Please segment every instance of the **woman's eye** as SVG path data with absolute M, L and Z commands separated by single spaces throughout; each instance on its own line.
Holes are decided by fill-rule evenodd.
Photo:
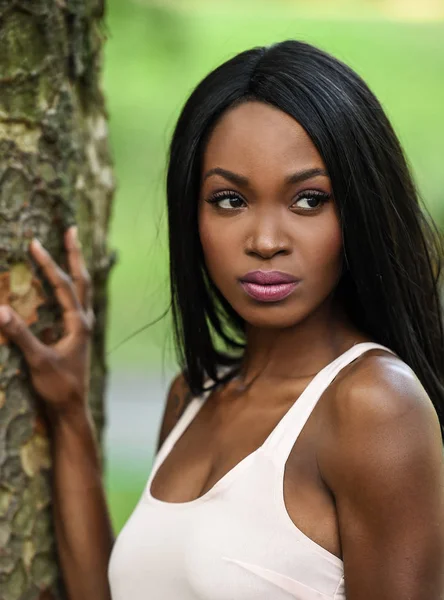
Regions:
M 212 204 L 215 204 L 218 208 L 231 210 L 234 209 L 242 208 L 244 204 L 244 200 L 238 196 L 233 194 L 218 195 L 216 194 L 208 201 Z
M 309 194 L 305 194 L 296 200 L 293 205 L 304 210 L 311 211 L 318 209 L 332 197 L 328 194 L 320 193 L 311 193 Z

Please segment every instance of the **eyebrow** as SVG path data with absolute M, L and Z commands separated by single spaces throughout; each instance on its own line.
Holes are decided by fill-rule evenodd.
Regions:
M 250 182 L 247 177 L 219 167 L 215 167 L 206 172 L 202 181 L 204 181 L 213 175 L 219 175 L 237 185 L 242 186 L 248 186 Z M 324 176 L 328 177 L 328 174 L 326 170 L 321 168 L 311 168 L 294 173 L 285 178 L 285 184 L 296 184 L 309 179 L 319 176 Z

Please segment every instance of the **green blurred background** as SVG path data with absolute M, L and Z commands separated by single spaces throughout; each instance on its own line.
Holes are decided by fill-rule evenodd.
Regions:
M 110 318 L 108 334 L 108 360 L 110 365 L 107 484 L 113 522 L 118 531 L 133 508 L 142 490 L 149 472 L 166 385 L 175 368 L 168 317 L 125 342 L 126 338 L 161 315 L 167 305 L 167 248 L 164 185 L 167 147 L 178 113 L 190 92 L 205 74 L 235 53 L 256 45 L 264 45 L 290 38 L 296 38 L 316 44 L 349 64 L 362 75 L 382 102 L 404 146 L 424 200 L 437 220 L 444 224 L 443 174 L 444 122 L 444 23 L 441 1 L 424 0 L 420 3 L 407 0 L 313 0 L 309 2 L 284 0 L 221 2 L 210 0 L 205 2 L 132 0 L 109 0 L 106 27 L 108 38 L 105 51 L 104 87 L 110 116 L 110 134 L 118 186 L 114 205 L 110 244 L 119 253 L 119 261 L 112 274 L 110 289 Z M 146 433 L 134 433 L 146 418 Z

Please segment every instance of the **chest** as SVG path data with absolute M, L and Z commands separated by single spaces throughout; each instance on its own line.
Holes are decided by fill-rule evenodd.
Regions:
M 247 395 L 239 397 L 229 393 L 215 395 L 207 400 L 196 416 L 176 442 L 156 474 L 151 487 L 152 495 L 167 502 L 184 502 L 196 499 L 207 492 L 243 460 L 263 445 L 297 400 L 304 388 L 304 381 L 297 385 L 289 386 L 277 393 L 271 389 L 265 389 L 251 397 Z M 304 477 L 308 476 L 315 462 L 315 450 L 316 432 L 319 428 L 321 407 L 319 404 L 314 411 L 296 443 L 287 465 L 287 469 L 292 479 L 299 474 Z
M 203 406 L 173 446 L 152 479 L 148 493 L 154 498 L 167 503 L 185 503 L 194 501 L 216 491 L 238 475 L 259 450 L 268 444 L 271 435 L 286 422 L 288 413 L 303 391 L 302 387 L 291 389 L 266 405 L 258 402 L 231 403 L 225 402 L 221 410 L 209 403 Z M 341 548 L 337 515 L 331 492 L 326 488 L 318 469 L 316 451 L 325 421 L 325 406 L 328 401 L 327 395 L 317 403 L 300 433 L 287 431 L 287 435 L 295 439 L 281 479 L 270 484 L 276 486 L 276 493 L 282 492 L 284 509 L 290 520 L 310 538 L 336 556 L 340 556 Z
M 249 468 L 245 469 L 215 494 L 182 504 L 175 504 L 159 502 L 146 493 L 119 537 L 113 551 L 110 573 L 114 599 L 141 599 L 149 597 L 168 599 L 195 600 L 203 598 L 210 600 L 225 600 L 232 597 L 241 600 L 285 600 L 289 598 L 341 600 L 342 563 L 309 540 L 287 519 L 273 490 L 278 474 L 269 456 L 259 453 Z

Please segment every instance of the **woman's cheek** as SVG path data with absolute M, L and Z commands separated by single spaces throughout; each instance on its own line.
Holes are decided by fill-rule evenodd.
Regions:
M 301 267 L 301 274 L 308 286 L 314 293 L 318 293 L 322 296 L 331 289 L 335 288 L 340 278 L 342 271 L 343 253 L 342 234 L 339 226 L 335 227 L 331 222 L 330 226 L 323 231 L 311 231 L 311 235 L 299 240 L 297 246 L 298 262 Z M 319 291 L 314 292 L 315 289 Z
M 207 268 L 211 271 L 213 271 L 213 266 L 215 266 L 222 261 L 227 249 L 224 233 L 224 229 L 216 224 L 215 221 L 204 214 L 200 219 L 199 228 L 201 244 L 203 249 L 204 257 Z

